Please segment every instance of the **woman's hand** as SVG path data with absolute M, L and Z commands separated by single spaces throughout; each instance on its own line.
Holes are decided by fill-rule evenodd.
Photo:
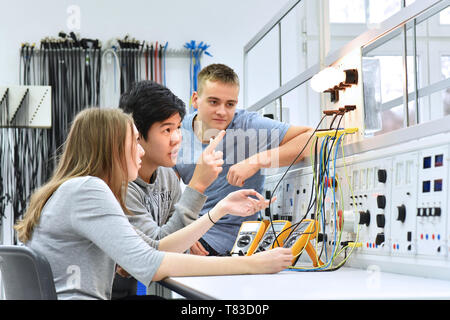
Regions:
M 266 208 L 269 204 L 269 200 L 263 199 L 265 198 L 253 189 L 243 189 L 231 193 L 223 199 L 217 204 L 222 212 L 238 216 L 248 216 Z M 275 196 L 271 201 L 274 202 L 276 198 Z M 258 199 L 252 198 L 254 197 Z
M 256 253 L 249 257 L 249 258 L 253 259 L 254 265 L 254 272 L 251 272 L 256 274 L 269 273 L 276 273 L 281 271 L 292 265 L 293 257 L 292 252 L 290 248 L 283 248 L 279 247 L 267 251 Z

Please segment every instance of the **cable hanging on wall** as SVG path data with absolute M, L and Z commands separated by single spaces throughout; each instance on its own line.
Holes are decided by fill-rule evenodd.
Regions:
M 191 84 L 200 67 L 200 59 L 209 46 L 202 42 L 198 45 L 191 41 L 191 45 L 181 49 L 169 49 L 167 43 L 140 41 L 126 36 L 122 39 L 109 40 L 104 48 L 99 40 L 83 38 L 72 32 L 68 34 L 60 32 L 57 37 L 47 37 L 42 39 L 38 45 L 26 43 L 21 44 L 19 62 L 19 84 L 25 86 L 49 86 L 51 90 L 51 121 L 49 125 L 31 128 L 25 125 L 17 125 L 36 115 L 25 107 L 18 108 L 13 115 L 9 113 L 8 103 L 10 94 L 7 90 L 0 93 L 0 166 L 0 215 L 4 214 L 7 205 L 11 204 L 15 221 L 24 213 L 29 197 L 33 191 L 47 181 L 54 169 L 60 149 L 65 139 L 74 116 L 86 107 L 116 107 L 121 94 L 137 81 L 144 80 L 151 80 L 167 86 L 166 57 L 185 57 L 191 59 L 190 78 Z M 28 104 L 30 93 L 24 93 L 21 105 Z M 14 121 L 8 124 L 12 116 Z M 192 90 L 197 87 L 191 85 Z
M 61 32 L 56 39 L 48 37 L 41 40 L 39 45 L 25 43 L 21 45 L 19 63 L 19 82 L 26 91 L 20 96 L 17 108 L 12 112 L 8 105 L 17 94 L 11 94 L 11 89 L 1 93 L 0 102 L 1 113 L 0 120 L 1 133 L 0 141 L 0 214 L 4 214 L 8 204 L 11 204 L 14 220 L 18 219 L 25 211 L 29 198 L 34 190 L 47 181 L 54 169 L 59 151 L 66 137 L 70 124 L 77 113 L 87 107 L 99 105 L 100 93 L 101 49 L 101 41 L 90 39 L 81 39 L 73 33 L 69 35 Z M 48 86 L 47 92 L 41 98 L 49 100 L 49 125 L 35 126 L 30 125 L 39 113 L 38 109 L 30 109 L 30 99 L 35 99 L 36 90 L 44 90 Z M 37 101 L 37 106 L 41 105 L 42 101 Z M 15 88 L 15 92 L 20 88 Z
M 141 41 L 127 35 L 123 38 L 117 38 L 109 40 L 103 49 L 106 62 L 103 66 L 101 85 L 102 97 L 101 106 L 114 107 L 118 105 L 120 94 L 128 90 L 133 83 L 142 80 L 152 80 L 167 87 L 167 67 L 166 62 L 168 57 L 185 57 L 190 59 L 189 79 L 190 83 L 190 97 L 193 91 L 197 89 L 197 75 L 201 68 L 200 61 L 203 54 L 212 55 L 206 51 L 210 46 L 201 41 L 198 45 L 194 40 L 185 44 L 182 49 L 168 48 L 168 42 L 162 43 L 158 41 L 153 42 L 149 41 Z
M 200 60 L 203 54 L 203 53 L 207 55 L 213 57 L 207 50 L 210 46 L 205 43 L 201 42 L 197 45 L 195 40 L 190 40 L 192 41 L 186 43 L 184 46 L 189 51 L 190 55 L 190 95 L 189 108 L 188 112 L 190 113 L 194 111 L 192 104 L 192 100 L 191 102 L 193 91 L 197 91 L 198 87 L 197 78 L 199 73 L 201 69 L 201 65 Z

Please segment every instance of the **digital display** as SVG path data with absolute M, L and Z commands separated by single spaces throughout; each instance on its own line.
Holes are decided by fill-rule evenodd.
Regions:
M 423 167 L 424 169 L 429 168 L 431 168 L 431 158 L 429 155 L 428 157 L 424 157 L 423 162 Z
M 258 223 L 245 223 L 242 225 L 241 232 L 255 232 L 259 229 L 260 225 L 259 221 Z
M 427 193 L 430 192 L 431 188 L 431 182 L 429 181 L 423 181 L 422 190 L 423 193 Z
M 310 223 L 308 220 L 307 222 L 303 222 L 299 225 L 297 227 L 295 230 L 295 232 L 297 232 L 302 233 Z
M 286 223 L 274 223 L 273 226 L 276 233 L 281 232 L 285 224 Z
M 439 154 L 441 155 L 436 155 L 435 158 L 435 167 L 439 167 L 443 166 L 443 154 Z

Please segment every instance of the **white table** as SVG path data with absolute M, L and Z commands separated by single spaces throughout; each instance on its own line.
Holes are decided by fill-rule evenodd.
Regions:
M 164 286 L 189 299 L 248 300 L 340 300 L 405 299 L 450 299 L 450 281 L 404 275 L 370 270 L 343 267 L 338 270 L 330 272 L 308 272 L 286 271 L 271 275 L 246 275 L 224 276 L 180 277 L 171 277 L 159 282 Z

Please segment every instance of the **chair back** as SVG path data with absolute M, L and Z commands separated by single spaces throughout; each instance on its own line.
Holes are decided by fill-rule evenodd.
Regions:
M 0 245 L 0 262 L 1 282 L 3 286 L 6 300 L 56 300 L 57 298 L 52 271 L 49 263 L 45 256 L 26 246 L 10 245 Z

